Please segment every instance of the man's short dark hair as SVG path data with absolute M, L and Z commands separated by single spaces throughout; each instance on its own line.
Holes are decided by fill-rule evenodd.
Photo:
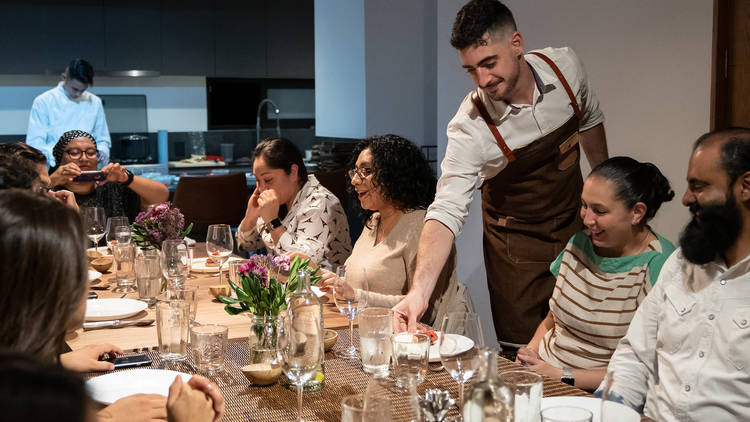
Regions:
M 21 141 L 6 143 L 0 144 L 0 154 L 16 159 L 24 159 L 30 161 L 35 164 L 47 164 L 46 157 L 38 150 Z
M 93 85 L 94 71 L 92 65 L 85 60 L 78 58 L 71 61 L 66 69 L 66 73 L 68 78 L 77 80 L 85 84 L 89 85 Z
M 465 4 L 458 13 L 454 22 L 450 41 L 452 46 L 458 50 L 462 50 L 477 43 L 482 38 L 485 33 L 496 34 L 503 32 L 516 31 L 517 29 L 515 21 L 511 12 L 506 6 L 499 1 L 495 0 L 472 0 Z
M 28 160 L 18 160 L 6 155 L 0 154 L 0 191 L 15 188 L 29 190 L 33 188 L 35 182 L 39 176 L 36 170 Z
M 738 127 L 730 127 L 730 128 L 712 131 L 701 136 L 694 144 L 694 150 L 710 139 L 718 138 L 724 140 L 720 150 L 720 154 L 722 167 L 728 175 L 730 187 L 743 174 L 750 171 L 750 128 Z

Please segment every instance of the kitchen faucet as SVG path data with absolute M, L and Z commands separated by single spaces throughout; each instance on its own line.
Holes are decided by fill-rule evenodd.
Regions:
M 262 100 L 258 106 L 256 120 L 256 145 L 260 142 L 261 120 L 260 116 L 261 110 L 264 104 L 269 103 L 273 106 L 273 110 L 276 116 L 276 127 L 277 137 L 281 138 L 280 129 L 280 116 L 279 118 L 280 111 L 273 101 L 267 98 Z

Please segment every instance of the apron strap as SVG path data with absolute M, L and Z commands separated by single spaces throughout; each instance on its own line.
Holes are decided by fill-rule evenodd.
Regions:
M 494 137 L 499 147 L 505 156 L 509 163 L 515 161 L 515 157 L 511 149 L 507 145 L 497 128 L 481 100 L 475 90 L 471 95 L 471 99 L 474 105 L 477 109 Z
M 574 95 L 570 86 L 557 65 L 553 62 L 550 58 L 543 54 L 538 52 L 531 52 L 529 53 L 537 56 L 544 60 L 551 68 L 554 72 L 566 91 L 571 101 L 571 106 L 573 107 L 574 111 L 580 122 L 582 121 L 583 116 L 576 99 Z

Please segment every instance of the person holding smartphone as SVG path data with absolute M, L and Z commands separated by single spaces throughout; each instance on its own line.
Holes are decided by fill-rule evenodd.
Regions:
M 55 189 L 67 189 L 75 194 L 76 203 L 81 207 L 99 206 L 104 208 L 107 216 L 127 216 L 132 222 L 139 212 L 146 209 L 148 205 L 162 203 L 168 199 L 169 193 L 165 185 L 143 177 L 135 176 L 123 166 L 118 163 L 109 163 L 97 172 L 97 160 L 99 152 L 94 137 L 85 131 L 72 130 L 63 134 L 53 148 L 53 154 L 58 165 L 50 171 L 51 186 Z

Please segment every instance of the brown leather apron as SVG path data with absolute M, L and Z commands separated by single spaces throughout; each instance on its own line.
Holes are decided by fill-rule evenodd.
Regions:
M 540 56 L 550 65 L 567 92 L 575 113 L 569 120 L 556 130 L 524 147 L 511 152 L 505 143 L 478 96 L 474 95 L 474 103 L 510 163 L 497 175 L 485 181 L 481 187 L 482 194 L 484 238 L 484 256 L 494 324 L 498 340 L 506 344 L 526 344 L 548 311 L 548 301 L 554 288 L 555 280 L 548 267 L 563 249 L 570 237 L 583 227 L 579 217 L 580 197 L 583 184 L 579 161 L 579 128 L 581 113 L 574 95 L 563 75 L 552 61 L 539 53 L 530 53 Z

